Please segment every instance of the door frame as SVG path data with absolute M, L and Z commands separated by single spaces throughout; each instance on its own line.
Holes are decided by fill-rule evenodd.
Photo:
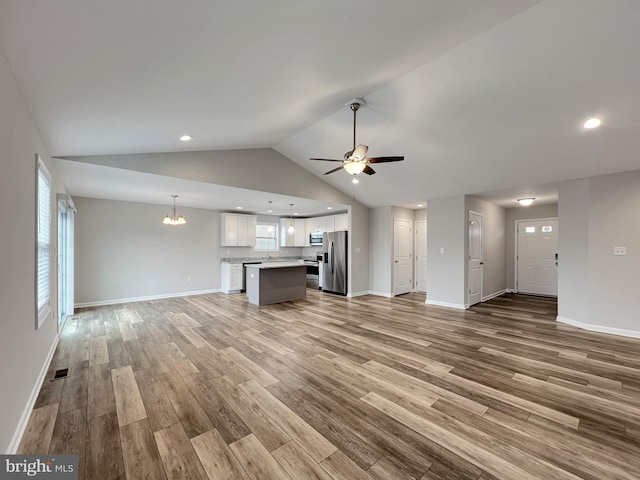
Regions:
M 471 214 L 479 216 L 481 220 L 480 225 L 480 277 L 479 294 L 480 298 L 479 302 L 472 304 L 483 303 L 483 278 L 484 270 L 483 265 L 484 259 L 483 242 L 484 216 L 482 213 L 469 209 L 467 215 L 467 269 L 467 281 L 466 290 L 467 294 L 465 303 L 469 306 L 472 306 L 469 293 L 470 287 L 470 279 L 471 279 L 469 266 L 470 260 L 470 239 L 469 230 L 470 218 Z
M 559 217 L 545 217 L 543 218 L 537 218 L 521 219 L 515 220 L 515 226 L 514 233 L 515 237 L 514 248 L 514 278 L 513 293 L 518 293 L 518 241 L 519 225 L 521 222 L 542 221 L 557 221 L 559 226 Z
M 414 274 L 413 291 L 418 292 L 425 293 L 417 289 L 418 283 L 418 273 L 420 269 L 419 267 L 418 246 L 417 238 L 418 232 L 418 225 L 424 224 L 425 226 L 426 235 L 428 235 L 428 229 L 427 220 L 416 220 L 413 225 L 414 229 Z M 425 247 L 425 253 L 426 251 L 426 245 Z M 426 277 L 425 279 L 425 285 L 426 283 Z M 427 241 L 427 238 L 424 239 Z M 425 291 L 426 293 L 426 286 Z

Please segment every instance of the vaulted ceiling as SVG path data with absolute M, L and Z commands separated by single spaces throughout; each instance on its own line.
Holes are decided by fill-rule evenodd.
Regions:
M 633 0 L 459 0 L 339 1 L 285 0 L 255 1 L 87 0 L 0 0 L 0 44 L 52 155 L 61 156 L 271 147 L 369 206 L 411 205 L 429 198 L 535 186 L 561 180 L 640 168 L 640 97 L 637 86 L 640 75 L 640 2 Z M 346 172 L 321 175 L 335 165 L 308 161 L 309 157 L 341 158 L 351 145 L 351 114 L 343 105 L 353 97 L 363 97 L 368 104 L 358 114 L 358 142 L 369 145 L 371 155 L 405 155 L 405 162 L 376 166 L 377 173 L 354 186 Z M 595 114 L 605 121 L 598 131 L 584 131 L 582 121 Z M 194 136 L 188 144 L 178 140 L 184 132 Z

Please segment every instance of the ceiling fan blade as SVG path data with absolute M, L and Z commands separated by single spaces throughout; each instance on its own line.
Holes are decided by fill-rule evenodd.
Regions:
M 372 175 L 376 173 L 368 164 L 364 169 L 363 172 L 364 173 L 369 174 L 367 175 Z
M 343 166 L 339 166 L 341 167 L 338 167 L 329 171 L 324 173 L 324 175 L 327 175 L 333 173 L 342 169 L 343 169 Z
M 382 163 L 393 162 L 402 161 L 404 160 L 404 156 L 389 156 L 385 157 L 380 157 L 370 158 L 366 159 L 367 163 Z
M 310 160 L 318 161 L 322 161 L 339 162 L 344 162 L 344 160 L 332 159 L 314 158 L 310 158 Z
M 351 161 L 360 161 L 364 160 L 365 157 L 368 150 L 368 146 L 364 145 L 358 145 L 355 149 L 350 156 Z

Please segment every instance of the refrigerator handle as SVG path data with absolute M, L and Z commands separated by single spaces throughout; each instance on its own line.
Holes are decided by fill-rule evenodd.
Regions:
M 330 244 L 330 262 L 331 274 L 335 273 L 334 272 L 334 244 L 332 241 Z

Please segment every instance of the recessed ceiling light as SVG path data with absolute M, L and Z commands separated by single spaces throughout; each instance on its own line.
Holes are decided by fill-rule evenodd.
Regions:
M 356 178 L 353 178 L 352 181 L 353 184 L 358 184 L 359 182 L 360 181 Z
M 238 206 L 235 208 L 240 210 L 244 208 L 241 206 Z
M 418 206 L 416 207 L 424 207 L 424 204 L 420 203 L 416 205 Z
M 516 200 L 523 206 L 528 206 L 532 204 L 535 199 L 536 198 L 524 198 Z
M 328 205 L 327 210 L 331 210 L 334 208 L 330 206 L 329 207 Z
M 602 121 L 598 118 L 594 117 L 589 119 L 583 124 L 584 128 L 589 129 L 593 129 L 599 127 L 602 123 Z
M 192 136 L 188 135 L 182 135 L 180 138 L 180 140 L 184 142 L 189 141 L 192 139 Z

